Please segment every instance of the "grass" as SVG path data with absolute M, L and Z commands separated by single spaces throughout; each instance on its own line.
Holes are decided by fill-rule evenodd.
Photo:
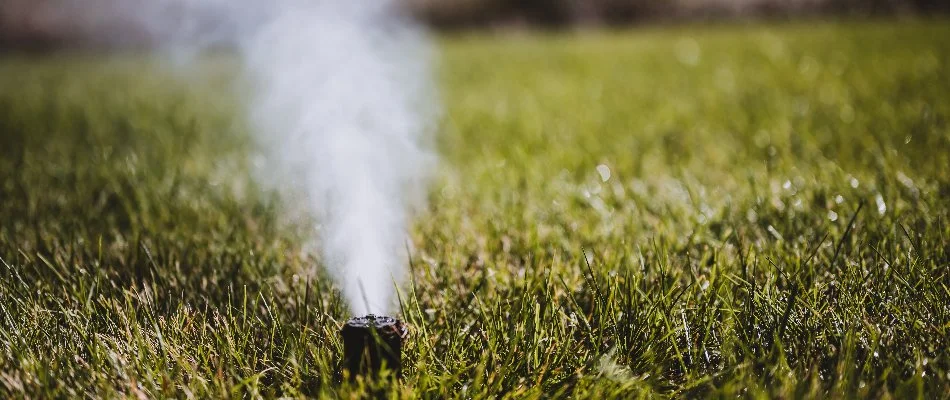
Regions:
M 399 397 L 787 397 L 939 397 L 950 392 L 950 77 L 950 24 L 934 21 L 685 27 L 577 35 L 445 38 L 440 69 L 445 117 L 438 139 L 442 162 L 425 210 L 413 226 L 412 282 L 403 289 L 403 317 L 413 328 L 401 384 L 375 389 L 335 382 L 342 347 L 336 331 L 348 316 L 340 298 L 295 230 L 282 223 L 271 196 L 256 190 L 248 172 L 249 141 L 234 98 L 225 88 L 234 71 L 226 59 L 209 60 L 196 75 L 182 77 L 139 56 L 6 57 L 0 68 L 0 397 L 358 397 L 379 389 Z

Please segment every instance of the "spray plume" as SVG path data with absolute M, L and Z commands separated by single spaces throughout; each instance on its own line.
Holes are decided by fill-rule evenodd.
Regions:
M 403 20 L 392 18 L 389 1 L 330 2 L 294 6 L 279 11 L 244 47 L 250 79 L 257 84 L 253 119 L 270 165 L 263 171 L 279 171 L 290 180 L 276 180 L 302 189 L 305 203 L 321 223 L 322 257 L 342 287 L 354 314 L 386 313 L 393 302 L 394 284 L 404 277 L 408 206 L 419 199 L 431 158 L 424 145 L 423 135 L 432 116 L 424 36 Z
M 426 135 L 435 116 L 427 40 L 423 31 L 402 15 L 393 0 L 340 1 L 336 0 L 113 0 L 94 15 L 88 11 L 108 0 L 71 0 L 72 7 L 57 8 L 74 19 L 87 18 L 92 31 L 102 31 L 94 25 L 109 20 L 129 21 L 158 46 L 172 51 L 167 54 L 188 55 L 210 48 L 234 48 L 243 63 L 243 76 L 251 88 L 248 115 L 261 156 L 254 160 L 258 181 L 265 187 L 279 192 L 287 210 L 302 210 L 318 222 L 312 243 L 318 244 L 325 264 L 340 286 L 354 314 L 385 313 L 393 308 L 395 288 L 406 272 L 407 223 L 410 211 L 424 196 L 424 184 L 434 158 L 428 150 Z M 100 41 L 113 40 L 100 35 Z

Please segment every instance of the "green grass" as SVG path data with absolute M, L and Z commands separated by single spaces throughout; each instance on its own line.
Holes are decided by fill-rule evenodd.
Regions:
M 444 120 L 438 139 L 442 163 L 425 212 L 414 221 L 412 283 L 403 289 L 403 318 L 413 326 L 402 383 L 384 389 L 402 397 L 772 397 L 942 397 L 950 390 L 950 26 L 945 20 L 837 24 L 671 28 L 561 36 L 458 37 L 441 40 Z M 341 344 L 336 331 L 348 316 L 339 296 L 293 227 L 283 224 L 270 194 L 260 194 L 248 176 L 249 142 L 239 109 L 240 96 L 225 89 L 235 70 L 226 59 L 209 60 L 195 76 L 183 76 L 132 54 L 106 60 L 89 54 L 5 58 L 0 69 L 0 397 L 359 397 L 365 388 L 335 383 Z M 610 169 L 609 180 L 597 173 L 599 165 Z

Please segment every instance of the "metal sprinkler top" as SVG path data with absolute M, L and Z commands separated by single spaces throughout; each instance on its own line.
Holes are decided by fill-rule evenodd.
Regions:
M 354 380 L 357 375 L 372 376 L 377 376 L 384 365 L 398 377 L 401 365 L 401 348 L 408 335 L 408 326 L 401 321 L 392 317 L 370 314 L 364 316 L 351 318 L 342 326 L 341 335 L 344 343 L 343 366 L 349 373 L 350 378 Z
M 343 327 L 343 330 L 356 328 L 361 329 L 374 328 L 380 330 L 394 329 L 397 330 L 405 330 L 404 324 L 400 321 L 392 317 L 372 314 L 369 314 L 364 316 L 351 318 Z

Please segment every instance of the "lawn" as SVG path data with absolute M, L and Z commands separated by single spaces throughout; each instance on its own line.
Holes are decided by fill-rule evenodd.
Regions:
M 633 31 L 566 34 L 461 35 L 439 39 L 442 122 L 437 138 L 440 162 L 425 209 L 413 219 L 411 283 L 402 288 L 402 317 L 412 326 L 401 383 L 375 388 L 336 382 L 346 308 L 299 229 L 251 177 L 251 145 L 241 107 L 243 95 L 229 84 L 237 74 L 227 55 L 208 56 L 192 71 L 145 54 L 15 55 L 0 59 L 0 398 L 361 396 L 367 390 L 387 390 L 400 397 L 746 397 L 940 397 L 950 393 L 950 26 L 946 21 L 895 21 L 641 28 Z

